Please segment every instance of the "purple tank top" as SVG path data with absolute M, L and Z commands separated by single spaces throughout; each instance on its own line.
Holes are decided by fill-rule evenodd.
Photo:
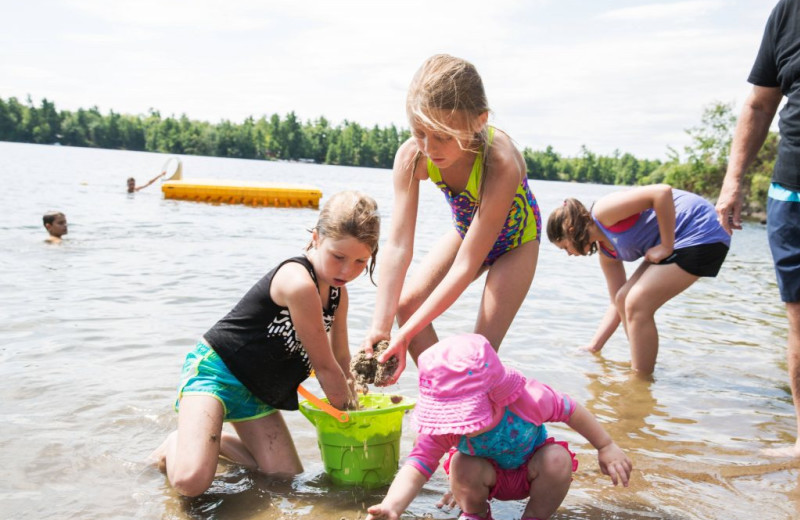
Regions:
M 721 243 L 730 246 L 730 236 L 719 223 L 714 207 L 706 200 L 696 194 L 676 189 L 672 189 L 676 215 L 675 241 L 674 250 L 704 244 Z M 652 208 L 642 212 L 636 222 L 630 227 L 624 230 L 613 230 L 603 226 L 592 213 L 594 221 L 614 246 L 616 253 L 616 257 L 601 247 L 602 254 L 624 261 L 634 261 L 644 256 L 648 249 L 660 243 L 660 235 L 655 212 Z

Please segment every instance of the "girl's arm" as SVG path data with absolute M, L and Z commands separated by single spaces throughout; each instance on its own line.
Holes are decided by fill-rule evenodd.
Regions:
M 524 163 L 519 153 L 505 134 L 497 132 L 489 159 L 488 172 L 480 205 L 457 253 L 452 266 L 437 287 L 392 339 L 392 343 L 387 351 L 392 349 L 407 348 L 408 341 L 452 305 L 475 278 L 497 239 L 502 229 L 514 199 L 518 185 L 525 174 Z
M 616 444 L 595 417 L 580 404 L 575 403 L 575 410 L 567 423 L 571 428 L 587 439 L 598 452 L 598 460 L 602 472 L 610 477 L 615 486 L 621 481 L 623 486 L 627 487 L 632 469 L 632 462 Z
M 601 252 L 599 255 L 600 264 L 606 281 L 610 302 L 602 319 L 589 345 L 583 348 L 592 352 L 597 352 L 601 350 L 607 341 L 617 329 L 621 321 L 618 311 L 615 304 L 616 295 L 627 280 L 624 266 L 622 262 L 608 257 Z
M 339 305 L 336 310 L 335 317 L 329 335 L 330 342 L 335 359 L 349 381 L 350 378 L 350 365 L 351 357 L 349 349 L 348 324 L 347 320 L 349 304 L 349 293 L 344 285 L 340 290 L 340 296 Z
M 350 408 L 348 386 L 345 374 L 335 356 L 323 323 L 321 299 L 316 285 L 305 268 L 294 262 L 289 262 L 279 269 L 274 276 L 270 292 L 276 304 L 288 307 L 298 337 L 302 343 L 321 386 L 331 405 L 340 409 Z
M 657 263 L 671 255 L 674 249 L 675 231 L 675 209 L 671 186 L 664 184 L 639 187 L 625 191 L 613 193 L 603 197 L 597 201 L 593 209 L 594 216 L 605 226 L 611 226 L 624 219 L 653 207 L 657 218 L 661 243 L 649 249 L 645 255 L 645 259 L 652 263 Z
M 414 162 L 418 149 L 412 138 L 401 146 L 396 155 L 393 170 L 393 181 L 394 199 L 390 231 L 387 241 L 380 249 L 378 288 L 372 322 L 369 333 L 362 344 L 362 349 L 370 353 L 374 344 L 383 339 L 389 339 L 405 277 L 412 258 L 419 197 L 419 177 L 414 171 L 415 166 Z M 405 355 L 397 355 L 400 365 L 398 375 L 405 363 Z M 425 170 L 425 157 L 419 159 L 418 169 Z
M 391 485 L 384 500 L 380 504 L 372 506 L 368 508 L 368 514 L 365 520 L 397 520 L 400 516 L 407 508 L 418 494 L 427 481 L 425 476 L 412 466 L 404 465 L 398 472 Z

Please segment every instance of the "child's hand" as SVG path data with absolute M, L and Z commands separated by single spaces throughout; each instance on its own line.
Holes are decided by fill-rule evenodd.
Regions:
M 630 474 L 632 470 L 632 462 L 614 442 L 611 443 L 598 450 L 598 459 L 602 473 L 610 476 L 615 487 L 621 481 L 624 487 L 628 487 Z
M 378 505 L 375 505 L 368 508 L 368 514 L 364 520 L 396 520 L 399 518 L 399 514 L 386 507 L 384 507 L 382 503 Z
M 586 351 L 592 353 L 596 353 L 601 351 L 604 345 L 588 344 L 587 345 L 583 345 L 579 347 L 579 350 Z
M 458 505 L 453 494 L 451 490 L 448 489 L 443 495 L 437 503 L 435 504 L 437 508 L 445 508 L 449 510 L 458 507 Z
M 365 353 L 365 357 L 368 359 L 372 358 L 373 354 L 373 345 L 378 344 L 381 340 L 390 340 L 389 335 L 372 332 L 370 332 L 362 343 L 360 349 Z
M 379 356 L 377 361 L 380 363 L 385 363 L 393 357 L 397 359 L 397 366 L 390 380 L 384 382 L 379 386 L 388 386 L 396 383 L 405 368 L 408 346 L 408 341 L 404 335 L 397 333 L 390 341 L 389 347 Z
M 663 260 L 669 257 L 673 252 L 673 248 L 668 247 L 661 244 L 659 244 L 648 249 L 645 254 L 645 260 L 652 263 L 657 264 Z

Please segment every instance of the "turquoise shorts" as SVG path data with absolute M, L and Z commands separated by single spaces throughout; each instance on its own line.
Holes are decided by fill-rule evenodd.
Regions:
M 174 405 L 177 412 L 182 397 L 189 395 L 209 395 L 220 401 L 224 410 L 223 420 L 227 422 L 234 422 L 252 420 L 272 414 L 278 410 L 261 401 L 254 395 L 232 374 L 216 352 L 211 347 L 200 341 L 193 350 L 187 354 L 182 371 L 181 381 L 178 387 L 178 396 Z

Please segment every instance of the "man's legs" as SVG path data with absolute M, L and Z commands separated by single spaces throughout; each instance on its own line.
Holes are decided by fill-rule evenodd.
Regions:
M 787 361 L 790 384 L 795 411 L 795 421 L 800 421 L 800 226 L 800 193 L 790 191 L 776 184 L 771 184 L 767 204 L 767 228 L 769 243 L 773 258 L 781 299 L 785 302 L 788 322 Z M 800 423 L 798 423 L 795 444 L 789 447 L 763 450 L 764 455 L 800 457 Z
M 795 418 L 797 431 L 795 445 L 779 448 L 762 450 L 764 455 L 779 457 L 795 457 L 800 458 L 800 302 L 787 302 L 786 306 L 789 325 L 787 344 L 787 362 L 789 379 L 795 411 Z

